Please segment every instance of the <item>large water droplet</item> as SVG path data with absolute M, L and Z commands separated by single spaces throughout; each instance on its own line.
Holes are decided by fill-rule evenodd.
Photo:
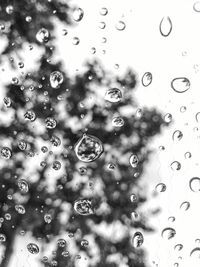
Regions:
M 168 240 L 172 238 L 176 235 L 176 233 L 175 229 L 171 228 L 172 227 L 168 227 L 164 229 L 163 229 L 161 234 L 164 239 L 168 239 Z
M 190 189 L 194 192 L 199 192 L 200 190 L 200 178 L 198 177 L 194 177 L 190 179 L 189 184 Z
M 190 83 L 189 79 L 188 79 L 184 77 L 180 77 L 178 78 L 174 78 L 171 83 L 171 86 L 174 91 L 178 93 L 182 93 L 187 91 L 190 87 Z
M 200 248 L 198 247 L 195 248 L 190 252 L 190 256 L 194 258 L 195 259 L 200 259 Z
M 183 134 L 180 130 L 176 130 L 173 134 L 173 141 L 180 141 L 182 139 L 183 135 Z
M 97 137 L 90 135 L 84 134 L 79 140 L 75 146 L 75 152 L 78 159 L 84 162 L 91 162 L 99 158 L 100 156 L 103 152 L 103 147 L 102 143 Z
M 159 28 L 161 35 L 165 37 L 169 36 L 172 30 L 172 22 L 170 18 L 171 17 L 166 16 L 168 17 L 163 17 L 160 23 Z
M 137 232 L 133 235 L 132 239 L 132 243 L 133 247 L 137 248 L 141 246 L 143 244 L 144 240 L 144 238 L 141 232 Z
M 50 76 L 50 83 L 52 88 L 56 88 L 56 89 L 60 87 L 60 86 L 63 82 L 63 74 L 59 71 L 55 71 L 51 73 Z
M 77 22 L 81 21 L 84 15 L 84 11 L 80 8 L 76 8 L 73 13 L 73 19 Z
M 121 91 L 117 88 L 110 88 L 112 89 L 108 89 L 105 95 L 105 100 L 106 100 L 112 103 L 116 103 L 121 101 L 122 99 L 122 95 Z
M 116 117 L 115 116 L 112 120 L 112 125 L 115 127 L 122 127 L 124 125 L 124 121 L 122 117 L 120 116 Z
M 39 247 L 34 243 L 29 243 L 27 246 L 28 251 L 32 254 L 38 254 L 39 252 Z
M 78 199 L 80 200 L 76 200 L 74 204 L 74 209 L 78 214 L 88 216 L 86 215 L 90 215 L 94 213 L 94 211 L 92 207 L 92 201 L 88 199 Z
M 49 31 L 47 29 L 43 28 L 42 28 L 37 32 L 36 37 L 36 39 L 41 43 L 47 43 L 49 41 L 50 35 Z
M 146 72 L 146 74 L 145 72 L 142 78 L 142 85 L 146 87 L 150 85 L 152 82 L 152 74 L 150 72 Z

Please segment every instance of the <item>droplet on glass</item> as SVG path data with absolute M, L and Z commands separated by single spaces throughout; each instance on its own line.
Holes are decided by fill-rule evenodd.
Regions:
M 161 35 L 165 37 L 169 36 L 172 30 L 172 22 L 170 18 L 171 17 L 165 16 L 167 17 L 163 17 L 160 23 L 159 28 Z
M 90 135 L 84 134 L 79 140 L 76 144 L 74 149 L 77 157 L 78 157 L 78 159 L 84 162 L 91 162 L 99 158 L 103 152 L 103 147 L 102 143 L 97 137 Z
M 158 185 L 157 183 L 155 190 L 156 188 L 156 191 L 160 193 L 161 192 L 165 192 L 167 187 L 166 186 L 164 183 L 159 183 Z
M 6 236 L 4 234 L 0 233 L 0 242 L 5 242 L 6 240 Z
M 161 235 L 163 238 L 168 240 L 172 238 L 176 235 L 176 233 L 175 229 L 171 228 L 172 227 L 168 227 L 164 229 L 163 228 Z
M 190 256 L 194 258 L 195 259 L 200 259 L 200 248 L 198 247 L 195 248 L 190 252 Z
M 200 178 L 198 177 L 194 177 L 190 179 L 189 184 L 190 189 L 194 192 L 200 192 Z
M 164 117 L 164 119 L 166 123 L 170 123 L 172 120 L 172 115 L 169 113 L 167 113 Z
M 11 107 L 12 102 L 11 99 L 12 98 L 7 97 L 6 96 L 3 100 L 5 107 L 7 108 Z
M 23 151 L 24 150 L 26 150 L 27 146 L 27 145 L 26 141 L 22 140 L 20 140 L 19 139 L 18 144 L 19 149 Z
M 85 216 L 90 215 L 94 213 L 94 211 L 92 207 L 92 201 L 88 199 L 78 199 L 80 200 L 76 200 L 74 204 L 74 209 L 78 214 L 83 215 Z
M 20 179 L 18 182 L 18 188 L 19 188 L 21 192 L 26 193 L 29 191 L 29 187 L 27 181 L 23 179 Z
M 186 152 L 184 155 L 186 160 L 187 159 L 188 159 L 192 157 L 192 154 L 190 152 Z
M 152 82 L 152 74 L 150 72 L 146 72 L 146 74 L 145 72 L 142 78 L 142 85 L 146 87 L 150 85 Z
M 122 99 L 122 92 L 117 88 L 110 88 L 112 89 L 108 89 L 106 92 L 104 99 L 112 103 L 116 103 L 121 101 Z
M 80 39 L 77 37 L 73 37 L 72 40 L 72 44 L 74 45 L 78 45 L 80 43 Z
M 61 238 L 62 239 L 58 239 L 57 242 L 58 247 L 61 247 L 62 248 L 66 246 L 66 240 Z
M 190 203 L 188 201 L 184 201 L 180 206 L 180 209 L 184 211 L 187 211 L 190 207 Z
M 81 241 L 81 246 L 83 247 L 87 247 L 89 244 L 88 240 L 84 239 L 82 240 Z
M 130 156 L 129 162 L 132 167 L 135 168 L 138 166 L 139 160 L 137 155 L 133 154 Z
M 53 146 L 57 147 L 61 145 L 61 141 L 60 138 L 54 135 L 53 135 L 50 140 L 50 142 L 51 142 Z
M 50 76 L 50 81 L 51 87 L 56 89 L 60 87 L 60 86 L 63 82 L 64 78 L 63 79 L 63 74 L 59 71 L 55 71 L 51 73 Z
M 51 117 L 47 117 L 45 120 L 45 122 L 46 128 L 51 129 L 55 128 L 57 124 L 56 120 L 55 119 Z
M 38 245 L 37 245 L 34 243 L 29 243 L 27 246 L 28 251 L 32 254 L 38 254 L 39 253 L 39 249 Z
M 116 117 L 115 116 L 112 120 L 112 125 L 115 127 L 122 127 L 124 125 L 124 121 L 122 117 L 120 116 Z
M 29 110 L 25 112 L 24 116 L 25 120 L 28 120 L 32 122 L 35 121 L 36 117 L 36 115 L 34 111 L 30 110 Z
M 181 169 L 181 165 L 180 162 L 176 161 L 175 161 L 173 162 L 172 162 L 170 166 L 172 167 L 170 168 L 174 171 L 177 171 Z
M 131 194 L 130 198 L 131 202 L 136 202 L 137 200 L 137 196 L 135 194 Z
M 83 9 L 79 8 L 76 8 L 73 13 L 73 18 L 76 22 L 80 22 L 82 19 L 84 15 L 84 13 Z
M 122 31 L 126 28 L 126 24 L 122 21 L 118 21 L 115 26 L 118 31 Z
M 143 234 L 141 232 L 137 232 L 133 235 L 132 240 L 132 244 L 134 248 L 138 248 L 139 247 L 143 244 L 144 240 Z
M 196 12 L 200 12 L 200 1 L 198 1 L 194 3 L 193 6 L 193 10 Z
M 182 244 L 178 244 L 174 246 L 174 250 L 177 251 L 179 251 L 183 249 L 183 245 Z
M 8 5 L 6 8 L 6 13 L 10 15 L 13 13 L 14 9 L 13 5 Z
M 106 25 L 106 23 L 102 21 L 100 22 L 99 23 L 99 28 L 101 29 L 105 29 Z
M 180 77 L 178 78 L 174 78 L 171 82 L 171 86 L 174 91 L 178 93 L 183 93 L 187 91 L 190 87 L 190 83 L 189 79 L 188 79 L 184 77 Z
M 48 214 L 48 213 L 44 215 L 44 221 L 48 224 L 50 224 L 52 220 L 52 218 L 51 214 Z
M 108 11 L 106 7 L 102 7 L 99 12 L 101 14 L 99 15 L 106 16 L 108 13 Z
M 26 211 L 23 205 L 15 205 L 15 210 L 20 214 L 25 214 Z
M 182 139 L 183 135 L 183 134 L 180 130 L 176 130 L 173 134 L 173 141 L 180 141 Z
M 47 43 L 49 41 L 50 35 L 49 31 L 47 29 L 43 28 L 42 28 L 37 32 L 36 37 L 36 39 L 41 43 Z
M 6 159 L 10 159 L 12 155 L 12 152 L 10 148 L 6 147 L 2 147 L 1 152 L 0 153 L 2 158 Z

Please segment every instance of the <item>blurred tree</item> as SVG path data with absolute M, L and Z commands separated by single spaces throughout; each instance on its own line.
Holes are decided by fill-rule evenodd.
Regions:
M 14 241 L 17 235 L 25 235 L 28 231 L 35 237 L 42 257 L 41 261 L 44 266 L 78 266 L 80 256 L 87 257 L 88 266 L 95 267 L 106 266 L 120 266 L 121 262 L 128 266 L 134 266 L 141 267 L 145 266 L 143 249 L 133 247 L 132 237 L 137 228 L 143 231 L 151 231 L 143 215 L 138 216 L 137 211 L 139 207 L 145 200 L 145 196 L 138 184 L 138 180 L 143 172 L 144 164 L 147 160 L 150 152 L 147 148 L 147 144 L 155 134 L 159 133 L 163 122 L 162 116 L 154 109 L 138 109 L 133 94 L 136 83 L 136 76 L 132 70 L 127 70 L 123 77 L 113 75 L 107 71 L 96 61 L 91 62 L 86 64 L 84 72 L 71 77 L 64 73 L 61 61 L 53 64 L 50 59 L 56 51 L 52 49 L 53 41 L 53 30 L 56 23 L 54 18 L 68 24 L 72 23 L 71 16 L 73 10 L 64 1 L 52 0 L 22 0 L 18 1 L 1 1 L 0 6 L 1 38 L 5 38 L 6 42 L 0 58 L 7 57 L 15 68 L 15 58 L 22 50 L 24 43 L 35 44 L 44 51 L 36 70 L 32 72 L 24 73 L 12 79 L 12 83 L 6 86 L 6 94 L 1 111 L 0 137 L 1 136 L 0 203 L 1 232 L 0 241 L 4 248 L 4 256 L 1 263 L 1 267 L 6 267 L 13 252 Z M 74 150 L 78 140 L 82 137 L 84 132 L 100 139 L 105 150 L 98 159 L 92 162 L 80 162 Z M 108 88 L 119 88 L 122 93 L 122 102 L 112 103 L 103 99 Z M 91 204 L 89 216 L 80 215 L 74 208 L 74 203 L 80 199 L 84 200 L 88 203 L 81 209 L 86 210 Z M 55 251 L 52 256 L 46 257 L 46 244 L 55 242 Z M 59 71 L 62 77 L 56 77 L 52 83 L 50 78 L 55 71 Z M 131 167 L 130 160 L 131 155 L 135 155 Z M 56 88 L 55 82 L 61 83 Z M 87 143 L 82 150 L 87 149 Z

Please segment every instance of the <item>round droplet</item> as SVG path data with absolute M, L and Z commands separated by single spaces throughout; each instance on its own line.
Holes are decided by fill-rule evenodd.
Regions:
M 138 166 L 139 160 L 137 155 L 133 154 L 130 156 L 129 162 L 132 167 L 135 168 Z
M 176 235 L 176 233 L 175 229 L 171 228 L 172 227 L 168 227 L 164 229 L 163 230 L 161 234 L 164 239 L 168 239 L 168 240 L 172 238 Z
M 84 15 L 84 11 L 80 8 L 76 8 L 73 13 L 73 18 L 76 22 L 80 22 L 82 19 Z
M 145 72 L 142 78 L 142 85 L 146 87 L 150 85 L 152 82 L 152 74 L 150 72 L 146 72 L 146 74 Z
M 193 10 L 197 12 L 200 12 L 200 2 L 198 1 L 194 3 L 193 6 Z
M 46 128 L 51 129 L 55 128 L 57 124 L 57 123 L 55 119 L 51 117 L 47 117 L 45 120 Z
M 5 242 L 6 240 L 6 236 L 4 234 L 0 233 L 0 242 Z
M 180 108 L 180 112 L 183 113 L 187 110 L 186 106 L 181 106 Z
M 112 89 L 108 89 L 105 95 L 105 100 L 106 100 L 112 103 L 116 103 L 121 101 L 122 99 L 122 95 L 121 91 L 117 88 L 110 88 Z
M 60 138 L 54 135 L 54 136 L 51 137 L 50 142 L 51 142 L 53 146 L 57 147 L 61 145 L 61 141 Z
M 44 221 L 49 224 L 51 223 L 52 219 L 52 218 L 51 214 L 48 214 L 48 213 L 44 215 Z
M 161 35 L 165 37 L 169 36 L 172 30 L 172 22 L 170 18 L 171 17 L 166 16 L 168 17 L 163 17 L 160 23 L 159 28 Z
M 192 157 L 192 154 L 190 152 L 186 152 L 184 155 L 186 160 L 187 159 L 188 159 Z
M 76 201 L 75 201 L 74 205 L 74 209 L 78 214 L 83 215 L 85 216 L 90 215 L 94 213 L 92 206 L 92 204 L 91 200 L 87 199 L 80 199 Z
M 102 21 L 99 23 L 99 28 L 101 29 L 105 29 L 106 25 L 106 23 Z
M 23 205 L 15 205 L 15 210 L 20 214 L 25 214 L 26 211 Z
M 30 110 L 29 110 L 25 112 L 24 116 L 25 120 L 28 120 L 32 122 L 35 121 L 36 117 L 36 115 L 34 111 Z
M 86 175 L 87 173 L 87 168 L 83 166 L 79 168 L 79 174 L 82 175 Z
M 60 86 L 63 82 L 64 78 L 63 79 L 63 74 L 59 71 L 55 71 L 51 73 L 50 76 L 50 81 L 51 87 L 56 89 L 60 87 Z
M 99 12 L 101 14 L 99 15 L 106 16 L 108 13 L 108 11 L 106 7 L 102 7 Z
M 7 97 L 6 96 L 3 100 L 5 107 L 7 108 L 11 107 L 12 103 L 11 98 Z
M 156 188 L 156 191 L 160 193 L 161 192 L 165 192 L 166 190 L 166 185 L 163 183 L 159 183 L 158 185 L 157 183 L 155 190 Z
M 38 42 L 43 43 L 47 43 L 49 41 L 50 35 L 49 31 L 46 29 L 45 28 L 41 28 L 37 33 L 36 36 L 36 40 L 37 38 Z
M 174 171 L 177 171 L 181 169 L 181 165 L 180 162 L 176 161 L 175 161 L 173 162 L 172 162 L 170 166 L 172 167 L 170 168 Z
M 174 216 L 170 216 L 168 219 L 169 222 L 174 222 L 175 221 L 175 217 Z
M 18 143 L 18 145 L 19 149 L 23 151 L 24 150 L 26 150 L 27 146 L 27 145 L 26 141 L 22 140 L 21 139 Z
M 187 211 L 190 207 L 190 203 L 188 201 L 184 201 L 180 206 L 180 209 L 184 211 Z
M 200 192 L 200 178 L 198 177 L 194 177 L 190 179 L 189 184 L 190 189 L 194 192 Z
M 39 247 L 34 243 L 29 243 L 27 246 L 28 251 L 32 254 L 38 254 L 39 252 Z
M 109 164 L 108 162 L 107 168 L 110 172 L 111 171 L 115 170 L 116 166 L 114 163 L 110 162 Z
M 198 247 L 195 248 L 190 252 L 190 256 L 194 258 L 195 259 L 200 259 L 200 248 Z
M 126 24 L 122 21 L 118 21 L 115 26 L 118 31 L 122 31 L 126 28 Z
M 131 202 L 136 202 L 137 200 L 137 196 L 134 194 L 133 193 L 130 197 Z
M 134 248 L 138 248 L 139 247 L 143 244 L 144 240 L 144 238 L 141 232 L 136 232 L 133 236 L 132 240 L 132 244 Z
M 179 251 L 183 249 L 183 245 L 182 244 L 178 244 L 174 246 L 174 250 Z
M 62 248 L 66 246 L 66 240 L 62 239 L 58 239 L 57 242 L 58 247 L 61 247 Z
M 122 117 L 120 116 L 116 117 L 115 116 L 112 120 L 112 125 L 115 127 L 122 127 L 124 125 L 124 121 Z
M 187 91 L 190 87 L 190 83 L 189 79 L 188 79 L 184 77 L 178 77 L 180 78 L 176 78 L 172 80 L 171 85 L 172 89 L 176 92 L 179 93 L 183 93 Z
M 102 143 L 97 137 L 90 135 L 84 134 L 79 140 L 75 146 L 75 152 L 78 159 L 84 162 L 91 162 L 99 158 L 103 152 L 103 147 Z
M 164 119 L 166 123 L 170 123 L 172 120 L 172 115 L 169 113 L 167 113 L 164 117 Z
M 1 151 L 0 154 L 1 152 L 1 157 L 5 159 L 10 159 L 12 155 L 12 152 L 10 148 L 6 147 L 2 147 Z
M 8 5 L 6 8 L 6 13 L 10 15 L 13 13 L 14 9 L 13 5 Z
M 89 244 L 88 240 L 84 239 L 81 241 L 81 246 L 83 247 L 87 247 Z
M 180 130 L 176 130 L 173 134 L 173 138 L 172 136 L 173 140 L 174 141 L 180 141 L 182 139 L 183 135 L 183 134 Z
M 77 37 L 73 37 L 72 42 L 73 45 L 78 45 L 80 43 L 80 39 Z
M 21 192 L 26 193 L 29 191 L 29 187 L 27 181 L 23 179 L 20 179 L 18 182 L 18 188 L 19 188 Z
M 61 167 L 61 163 L 58 161 L 54 161 L 52 165 L 52 168 L 55 170 L 59 170 Z

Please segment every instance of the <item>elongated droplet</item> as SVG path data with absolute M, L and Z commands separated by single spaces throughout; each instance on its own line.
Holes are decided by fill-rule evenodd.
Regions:
M 188 201 L 184 201 L 180 206 L 180 209 L 184 211 L 187 211 L 190 207 L 190 203 Z
M 73 13 L 73 18 L 76 22 L 80 22 L 82 19 L 84 15 L 84 11 L 80 8 L 76 8 Z
M 200 112 L 196 113 L 195 117 L 197 122 L 200 123 Z
M 115 127 L 122 127 L 124 125 L 124 121 L 122 117 L 118 116 L 119 117 L 114 117 L 112 120 L 112 125 Z
M 166 16 L 168 17 L 163 17 L 160 23 L 159 28 L 161 35 L 165 37 L 169 36 L 172 30 L 172 22 L 170 18 L 171 17 Z
M 172 227 L 168 227 L 164 229 L 163 228 L 162 234 L 161 234 L 164 239 L 168 239 L 168 240 L 172 238 L 176 235 L 176 233 L 175 229 L 171 228 Z
M 156 188 L 156 191 L 160 193 L 161 192 L 165 192 L 167 187 L 166 186 L 164 183 L 159 183 L 158 185 L 157 183 L 155 190 Z
M 190 256 L 194 258 L 195 259 L 200 259 L 200 248 L 198 247 L 195 248 L 190 252 Z
M 183 135 L 183 134 L 180 130 L 176 130 L 173 134 L 173 141 L 180 141 L 182 139 Z
M 121 101 L 122 99 L 122 95 L 121 91 L 117 88 L 110 88 L 112 89 L 108 89 L 105 95 L 105 100 L 106 100 L 112 103 L 116 103 Z
M 190 87 L 190 83 L 189 79 L 188 79 L 184 77 L 178 77 L 180 78 L 176 78 L 172 80 L 171 85 L 172 89 L 176 92 L 179 93 L 183 93 L 187 91 Z
M 146 74 L 145 72 L 142 78 L 142 82 L 143 86 L 147 87 L 148 86 L 152 83 L 152 74 L 150 72 L 146 72 Z
M 139 160 L 137 155 L 133 154 L 130 156 L 129 162 L 132 167 L 135 168 L 138 166 Z
M 52 88 L 56 88 L 56 89 L 60 87 L 60 86 L 63 82 L 63 77 L 62 73 L 58 71 L 55 71 L 51 73 L 50 76 L 50 83 Z
M 82 138 L 81 137 L 75 146 L 75 152 L 78 159 L 84 162 L 91 162 L 99 158 L 103 152 L 103 147 L 102 143 L 97 137 L 90 135 L 84 134 Z
M 189 184 L 190 189 L 194 192 L 200 192 L 200 178 L 198 177 L 194 177 L 190 179 Z
M 141 246 L 143 244 L 144 240 L 144 238 L 141 232 L 137 232 L 133 235 L 132 242 L 133 247 L 137 248 Z
M 85 216 L 90 215 L 94 213 L 94 211 L 92 207 L 92 203 L 91 200 L 87 199 L 78 199 L 80 200 L 76 200 L 74 204 L 74 209 L 78 214 L 83 215 Z
M 38 254 L 39 252 L 39 247 L 34 243 L 29 243 L 27 246 L 28 251 L 32 254 Z
M 183 249 L 183 245 L 182 244 L 178 244 L 174 246 L 174 250 L 177 251 L 179 251 Z

